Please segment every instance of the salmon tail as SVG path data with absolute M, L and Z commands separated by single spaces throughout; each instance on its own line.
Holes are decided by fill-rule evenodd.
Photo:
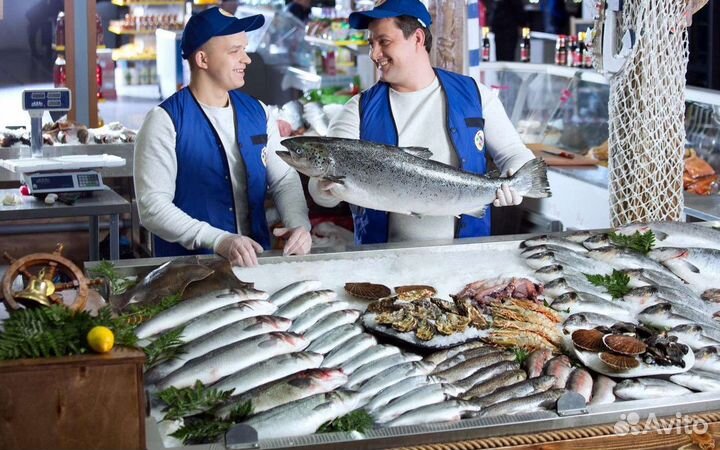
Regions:
M 544 160 L 540 158 L 536 158 L 527 162 L 514 174 L 512 178 L 516 182 L 512 184 L 518 192 L 525 197 L 532 198 L 544 198 L 552 196 L 551 191 L 547 176 L 547 166 Z

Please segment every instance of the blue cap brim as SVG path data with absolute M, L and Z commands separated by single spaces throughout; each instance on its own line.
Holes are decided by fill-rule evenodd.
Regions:
M 238 19 L 214 36 L 221 36 L 234 34 L 242 32 L 247 32 L 256 30 L 262 27 L 265 22 L 265 17 L 261 14 L 251 16 Z
M 349 17 L 349 24 L 352 29 L 367 29 L 371 21 L 375 19 L 380 19 L 396 17 L 402 15 L 401 13 L 380 9 L 374 9 L 369 11 L 355 12 L 351 13 Z

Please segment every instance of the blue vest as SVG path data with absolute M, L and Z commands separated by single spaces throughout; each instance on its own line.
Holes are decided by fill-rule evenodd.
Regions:
M 234 196 L 226 153 L 220 138 L 198 102 L 187 87 L 167 99 L 160 105 L 169 115 L 175 127 L 176 137 L 177 176 L 173 203 L 192 218 L 208 223 L 217 228 L 233 233 L 238 231 L 235 209 Z M 270 237 L 265 215 L 264 203 L 267 189 L 266 171 L 262 156 L 263 150 L 267 142 L 267 125 L 265 113 L 259 101 L 240 92 L 230 91 L 230 102 L 234 111 L 237 141 L 245 167 L 249 210 L 248 215 L 251 228 L 247 234 L 266 249 L 270 249 Z M 179 244 L 165 241 L 155 235 L 154 244 L 155 256 L 174 256 L 212 253 L 212 249 L 187 250 Z
M 465 171 L 483 175 L 486 171 L 486 163 L 484 139 L 484 122 L 480 94 L 476 84 L 472 78 L 442 70 L 436 69 L 436 73 L 445 96 L 447 114 L 446 127 L 455 151 L 460 161 L 460 168 Z M 390 106 L 389 85 L 383 82 L 379 82 L 362 93 L 360 100 L 360 139 L 388 145 L 398 145 L 398 131 Z M 388 212 L 381 211 L 350 205 L 354 220 L 355 240 L 357 244 L 385 243 L 388 239 Z M 455 238 L 477 237 L 490 235 L 490 213 L 489 208 L 482 219 L 462 214 L 455 232 Z M 481 147 L 480 151 L 476 145 L 476 136 Z

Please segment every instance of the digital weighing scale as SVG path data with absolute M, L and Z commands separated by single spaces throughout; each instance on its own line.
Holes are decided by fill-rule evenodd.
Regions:
M 108 189 L 103 183 L 101 175 L 95 170 L 100 168 L 125 166 L 125 159 L 117 156 L 109 155 L 69 155 L 51 158 L 42 158 L 42 117 L 45 111 L 68 111 L 71 106 L 70 91 L 66 88 L 56 88 L 58 89 L 24 90 L 22 94 L 23 109 L 29 112 L 31 120 L 31 142 L 32 158 L 26 158 L 7 160 L 0 160 L 0 166 L 14 173 L 20 174 L 23 182 L 28 188 L 30 193 L 34 195 L 52 193 L 56 194 L 70 192 L 76 193 L 89 192 Z

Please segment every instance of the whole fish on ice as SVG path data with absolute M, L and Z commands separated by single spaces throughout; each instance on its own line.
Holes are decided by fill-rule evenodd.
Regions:
M 551 195 L 547 177 L 546 164 L 540 159 L 531 160 L 518 170 L 513 176 L 505 178 L 472 174 L 429 159 L 430 152 L 423 148 L 403 148 L 349 139 L 321 137 L 297 137 L 284 140 L 283 144 L 289 151 L 276 152 L 284 161 L 307 176 L 324 178 L 339 184 L 332 192 L 340 199 L 357 206 L 404 214 L 439 216 L 458 216 L 462 214 L 482 216 L 487 205 L 495 199 L 497 191 L 504 182 L 522 195 L 531 198 L 543 198 Z

